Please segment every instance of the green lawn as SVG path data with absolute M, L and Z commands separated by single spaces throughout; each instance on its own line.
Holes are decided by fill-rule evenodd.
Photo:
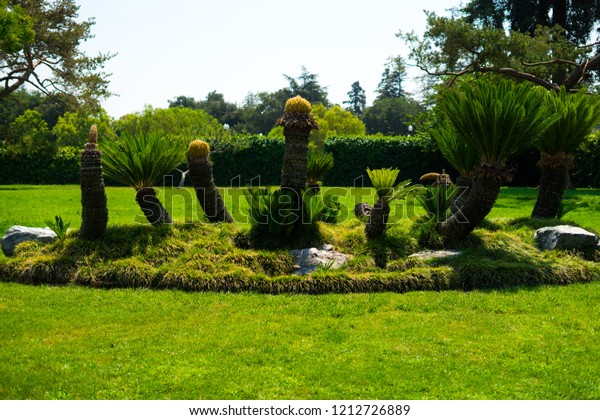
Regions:
M 125 399 L 129 398 L 150 399 L 473 399 L 600 399 L 600 281 L 563 287 L 548 286 L 467 292 L 427 292 L 326 295 L 317 296 L 208 293 L 131 289 L 98 290 L 73 286 L 57 287 L 0 283 L 0 399 Z M 79 227 L 79 186 L 0 187 L 0 230 L 16 223 L 42 227 L 44 220 L 59 214 Z M 580 203 L 565 218 L 599 232 L 600 195 L 599 191 L 568 191 L 568 199 Z M 534 189 L 504 189 L 490 218 L 527 217 L 535 199 Z M 133 224 L 132 216 L 139 213 L 130 188 L 108 188 L 111 224 Z M 179 223 L 190 217 L 176 199 L 172 212 Z

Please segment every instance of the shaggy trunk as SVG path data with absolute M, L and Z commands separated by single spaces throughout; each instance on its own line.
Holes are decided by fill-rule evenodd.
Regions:
M 444 222 L 438 225 L 438 231 L 444 238 L 444 242 L 446 246 L 456 246 L 466 238 L 485 218 L 491 210 L 499 194 L 501 186 L 505 178 L 505 170 L 503 165 L 491 165 L 481 165 L 473 181 L 468 198 L 462 207 Z
M 80 178 L 82 213 L 82 220 L 79 235 L 80 238 L 86 240 L 94 240 L 103 238 L 106 231 L 108 219 L 108 213 L 104 182 L 102 173 L 101 152 L 96 148 L 97 135 L 97 131 L 94 126 L 90 131 L 90 138 L 81 155 Z
M 285 145 L 281 181 L 281 188 L 285 190 L 288 189 L 295 192 L 300 199 L 302 191 L 306 184 L 307 176 L 307 163 L 308 145 L 311 126 L 306 127 L 295 125 L 290 126 L 284 126 Z
M 228 212 L 223 200 L 218 191 L 213 178 L 212 162 L 208 158 L 192 159 L 188 159 L 189 174 L 196 193 L 197 198 L 202 208 L 207 219 L 211 222 L 223 222 L 232 223 L 235 222 Z
M 390 212 L 390 207 L 388 203 L 383 199 L 379 199 L 375 204 L 371 211 L 366 224 L 365 229 L 365 234 L 368 240 L 376 239 L 384 234 L 389 216 Z
M 473 183 L 473 178 L 460 175 L 456 179 L 455 185 L 458 187 L 458 192 L 456 196 L 450 205 L 450 209 L 453 214 L 462 208 L 468 200 L 471 190 Z
M 144 187 L 136 192 L 136 201 L 140 207 L 150 224 L 155 225 L 168 224 L 172 224 L 173 222 L 167 211 L 163 206 L 157 196 L 155 189 L 151 187 Z
M 543 152 L 538 164 L 541 170 L 540 185 L 538 189 L 538 195 L 531 217 L 538 218 L 555 218 L 558 214 L 564 191 L 567 187 L 568 170 L 573 166 L 573 155 L 562 152 L 551 155 Z

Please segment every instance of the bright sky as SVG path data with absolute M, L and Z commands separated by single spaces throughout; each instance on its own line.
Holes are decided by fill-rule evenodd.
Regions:
M 105 100 L 103 107 L 114 117 L 143 110 L 144 106 L 167 107 L 169 101 L 180 95 L 203 99 L 212 90 L 222 93 L 227 101 L 240 104 L 249 92 L 275 91 L 288 85 L 282 74 L 298 77 L 304 64 L 309 72 L 317 74 L 321 85 L 327 87 L 330 101 L 341 104 L 345 100 L 353 82 L 358 81 L 365 90 L 368 104 L 372 102 L 387 58 L 396 55 L 407 56 L 408 51 L 396 34 L 413 30 L 422 35 L 425 28 L 425 9 L 447 15 L 447 9 L 460 5 L 458 0 L 170 0 L 78 0 L 81 19 L 96 18 L 96 24 L 91 28 L 95 37 L 83 45 L 89 55 L 110 52 L 119 54 L 107 63 L 105 71 L 112 74 L 110 89 L 118 95 Z M 417 91 L 416 83 L 407 81 L 407 90 Z

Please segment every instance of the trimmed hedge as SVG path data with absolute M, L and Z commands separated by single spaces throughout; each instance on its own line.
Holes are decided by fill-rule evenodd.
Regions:
M 325 140 L 325 150 L 334 154 L 335 166 L 325 177 L 324 184 L 332 186 L 370 186 L 365 168 L 397 167 L 400 171 L 400 178 L 417 181 L 422 174 L 433 171 L 438 172 L 444 169 L 452 175 L 456 175 L 451 166 L 431 142 L 415 137 L 333 137 Z M 239 146 L 214 151 L 211 155 L 214 162 L 214 174 L 217 185 L 224 187 L 242 185 L 279 185 L 284 147 L 283 139 L 254 136 L 239 137 Z M 30 155 L 13 157 L 0 148 L 0 184 L 79 184 L 79 168 L 80 150 L 73 148 L 62 148 L 53 156 Z M 600 171 L 597 164 L 600 153 L 600 142 L 596 139 L 585 144 L 585 149 L 577 152 L 576 167 L 572 175 L 573 184 L 577 187 L 589 187 L 600 188 Z M 539 169 L 536 164 L 539 158 L 539 151 L 529 151 L 509 162 L 513 174 L 512 186 L 537 186 L 539 182 Z M 180 173 L 174 172 L 173 177 L 177 182 L 180 178 Z M 180 169 L 185 170 L 187 165 L 183 164 Z M 107 185 L 116 185 L 107 180 Z

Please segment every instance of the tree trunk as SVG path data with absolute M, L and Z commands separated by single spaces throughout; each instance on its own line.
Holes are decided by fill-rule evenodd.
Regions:
M 295 192 L 300 199 L 302 192 L 306 184 L 307 176 L 307 163 L 308 145 L 311 126 L 302 127 L 303 126 L 284 126 L 285 145 L 281 181 L 281 188 L 284 190 L 290 190 Z
M 438 225 L 438 231 L 444 238 L 444 242 L 446 246 L 455 246 L 461 243 L 485 218 L 491 210 L 498 196 L 504 178 L 499 173 L 503 171 L 503 167 L 499 168 L 487 168 L 482 166 L 475 177 L 468 198 L 462 207 L 444 222 Z
M 566 168 L 555 168 L 543 166 L 541 169 L 540 185 L 538 189 L 538 195 L 531 217 L 536 218 L 555 218 L 558 213 L 566 184 Z
M 372 240 L 377 238 L 383 235 L 385 231 L 390 212 L 390 206 L 383 199 L 379 199 L 375 204 L 371 211 L 366 224 L 365 229 L 365 234 L 368 240 Z
M 155 189 L 151 187 L 144 187 L 136 192 L 136 201 L 140 207 L 148 221 L 153 225 L 172 224 L 173 222 L 170 216 L 158 198 Z
M 223 222 L 232 223 L 235 222 L 228 212 L 223 200 L 218 191 L 213 178 L 212 162 L 206 158 L 188 159 L 189 174 L 196 193 L 197 198 L 202 208 L 207 219 L 211 222 Z
M 458 192 L 456 196 L 450 205 L 450 210 L 453 215 L 462 208 L 468 200 L 471 190 L 473 183 L 472 178 L 459 175 L 456 179 L 456 183 L 455 184 L 458 188 Z
M 96 149 L 96 145 L 92 143 L 87 143 L 81 157 L 80 180 L 82 212 L 82 221 L 79 233 L 80 238 L 86 240 L 91 240 L 100 239 L 104 237 L 106 231 L 108 219 L 108 214 L 107 203 L 103 178 L 101 160 L 101 152 Z

